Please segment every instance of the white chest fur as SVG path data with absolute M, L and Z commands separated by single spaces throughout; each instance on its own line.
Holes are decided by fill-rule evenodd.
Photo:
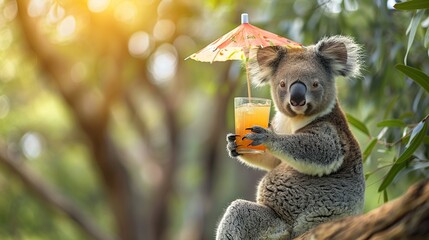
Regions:
M 277 112 L 274 117 L 272 121 L 272 124 L 274 132 L 278 134 L 291 134 L 295 133 L 295 131 L 305 126 L 315 119 L 314 117 L 310 117 L 298 116 L 291 118 L 280 112 Z
M 335 101 L 332 101 L 329 105 L 324 111 L 320 113 L 315 115 L 309 116 L 298 115 L 294 117 L 289 117 L 286 115 L 277 110 L 277 111 L 272 121 L 272 126 L 275 133 L 280 134 L 293 134 L 299 129 L 304 127 L 316 119 L 316 118 L 321 117 L 331 112 L 335 105 Z

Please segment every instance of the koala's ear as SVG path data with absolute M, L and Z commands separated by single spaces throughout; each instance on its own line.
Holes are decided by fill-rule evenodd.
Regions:
M 287 51 L 286 48 L 278 46 L 270 46 L 268 47 L 258 48 L 254 48 L 250 49 L 249 54 L 249 71 L 252 81 L 256 86 L 263 85 L 270 82 L 269 81 L 273 76 L 276 72 L 278 68 L 280 63 L 286 56 Z
M 335 76 L 355 77 L 360 74 L 360 68 L 361 50 L 360 46 L 355 43 L 351 38 L 343 36 L 332 36 L 334 37 L 324 38 L 317 43 L 315 47 L 317 56 L 318 55 L 328 61 L 324 64 L 328 64 L 330 68 Z

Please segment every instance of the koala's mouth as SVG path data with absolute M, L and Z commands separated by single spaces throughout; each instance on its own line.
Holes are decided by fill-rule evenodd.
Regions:
M 304 115 L 308 107 L 307 107 L 308 105 L 306 104 L 302 106 L 294 106 L 290 105 L 292 111 L 297 114 L 300 115 Z
M 290 104 L 287 105 L 287 110 L 288 108 L 289 112 L 293 113 L 293 115 L 308 115 L 308 114 L 311 110 L 311 105 L 307 103 L 301 106 L 294 106 Z

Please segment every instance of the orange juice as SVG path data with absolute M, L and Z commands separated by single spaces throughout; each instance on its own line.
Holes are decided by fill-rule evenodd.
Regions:
M 241 100 L 241 104 L 237 103 L 237 99 L 236 97 L 235 116 L 235 128 L 237 136 L 236 140 L 237 146 L 238 144 L 237 151 L 240 153 L 259 153 L 264 151 L 265 147 L 261 145 L 257 146 L 248 146 L 253 141 L 245 139 L 243 140 L 241 138 L 252 131 L 244 129 L 249 128 L 255 126 L 260 126 L 266 128 L 268 127 L 270 110 L 270 105 L 271 101 L 268 99 L 252 98 L 250 104 L 246 97 L 245 100 Z

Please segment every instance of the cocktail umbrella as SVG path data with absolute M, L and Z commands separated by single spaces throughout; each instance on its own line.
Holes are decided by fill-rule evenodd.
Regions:
M 185 60 L 190 58 L 199 61 L 206 62 L 234 60 L 240 60 L 245 61 L 248 90 L 248 96 L 251 97 L 250 86 L 250 82 L 248 72 L 248 56 L 250 48 L 256 47 L 279 46 L 283 46 L 289 48 L 304 48 L 301 44 L 295 42 L 249 24 L 247 12 L 241 15 L 241 25 L 214 41 L 204 48 L 186 58 Z

